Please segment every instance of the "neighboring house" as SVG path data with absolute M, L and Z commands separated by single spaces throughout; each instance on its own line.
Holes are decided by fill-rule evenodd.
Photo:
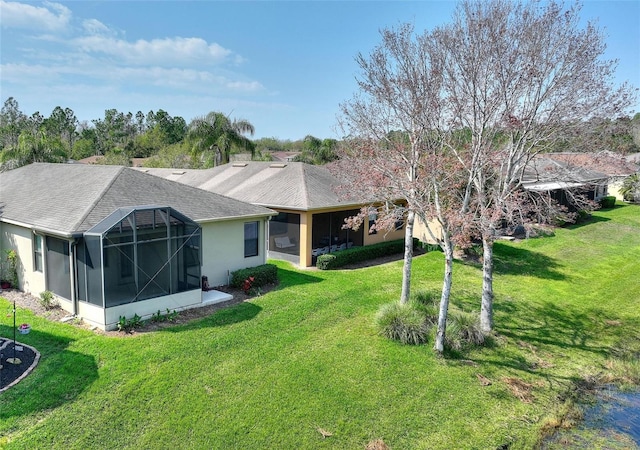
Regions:
M 389 232 L 368 232 L 376 216 L 370 217 L 370 222 L 356 231 L 343 228 L 346 218 L 357 215 L 364 204 L 359 201 L 350 201 L 336 191 L 341 184 L 326 167 L 296 162 L 235 162 L 208 169 L 138 169 L 154 175 L 227 196 L 246 202 L 270 208 L 279 213 L 269 221 L 269 254 L 272 258 L 289 260 L 303 267 L 313 266 L 318 255 L 356 246 L 364 246 L 387 240 L 404 238 L 404 228 L 401 222 L 396 230 Z
M 37 295 L 46 290 L 53 292 L 64 309 L 103 329 L 115 329 L 120 316 L 130 317 L 136 314 L 145 319 L 158 311 L 178 310 L 200 306 L 223 295 L 217 291 L 203 292 L 201 282 L 203 276 L 207 277 L 209 286 L 227 285 L 231 271 L 266 263 L 266 224 L 275 211 L 153 176 L 122 166 L 36 163 L 0 174 L 0 249 L 2 256 L 8 248 L 16 250 L 19 258 L 19 289 Z
M 555 161 L 567 164 L 594 172 L 600 173 L 606 176 L 606 180 L 603 185 L 607 187 L 604 194 L 614 196 L 619 200 L 623 200 L 622 196 L 619 191 L 624 179 L 640 170 L 637 164 L 619 155 L 610 152 L 588 153 L 573 153 L 562 153 L 552 153 L 543 155 Z
M 609 176 L 603 172 L 597 171 L 565 161 L 559 154 L 540 154 L 533 158 L 526 167 L 521 181 L 522 187 L 526 190 L 542 193 L 546 192 L 561 205 L 570 206 L 566 194 L 568 190 L 579 190 L 587 199 L 596 201 L 608 195 Z
M 585 195 L 587 199 L 596 201 L 608 195 L 614 195 L 619 199 L 623 199 L 618 190 L 623 179 L 638 170 L 636 165 L 617 156 L 606 152 L 599 153 L 549 153 L 539 154 L 531 160 L 525 170 L 521 181 L 523 189 L 540 193 L 545 193 L 560 204 L 570 208 L 574 208 L 567 196 L 567 191 L 576 190 Z M 417 219 L 414 231 L 415 237 L 424 242 L 435 243 L 441 238 L 441 227 L 434 221 L 430 223 L 433 237 L 423 222 Z

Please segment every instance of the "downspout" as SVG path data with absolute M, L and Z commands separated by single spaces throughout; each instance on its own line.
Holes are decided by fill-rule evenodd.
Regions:
M 265 245 L 264 246 L 266 249 L 264 257 L 264 262 L 262 263 L 266 263 L 269 257 L 270 249 L 270 236 L 271 232 L 270 230 L 271 222 L 274 216 L 269 216 L 266 221 L 263 221 L 264 225 L 264 233 L 263 231 Z
M 70 282 L 72 287 L 71 292 L 72 312 L 75 317 L 78 313 L 77 294 L 78 285 L 77 287 L 77 237 L 73 241 L 69 241 L 70 267 Z

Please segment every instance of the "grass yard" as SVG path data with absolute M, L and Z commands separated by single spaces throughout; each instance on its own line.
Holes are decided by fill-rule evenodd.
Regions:
M 32 323 L 33 331 L 20 339 L 43 354 L 35 372 L 0 396 L 0 447 L 9 449 L 30 448 L 90 449 L 94 448 L 249 449 L 364 449 L 372 440 L 381 439 L 392 449 L 535 448 L 543 428 L 556 424 L 575 383 L 589 375 L 640 373 L 637 360 L 640 349 L 640 206 L 622 206 L 595 213 L 591 223 L 558 230 L 555 236 L 516 243 L 496 243 L 495 304 L 496 336 L 487 347 L 439 358 L 431 351 L 433 340 L 424 346 L 404 346 L 378 336 L 372 323 L 378 307 L 399 297 L 402 261 L 349 271 L 304 271 L 279 261 L 279 289 L 186 325 L 120 338 L 100 336 L 72 325 L 53 323 L 19 310 L 19 321 Z M 481 269 L 457 262 L 454 269 L 453 305 L 468 311 L 479 311 Z M 412 291 L 438 290 L 442 282 L 443 256 L 436 251 L 419 257 L 414 261 Z M 1 313 L 0 336 L 10 336 L 10 319 Z M 0 298 L 0 310 L 10 311 L 9 303 Z

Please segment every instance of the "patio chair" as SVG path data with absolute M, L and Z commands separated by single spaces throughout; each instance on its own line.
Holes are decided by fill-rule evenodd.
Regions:
M 288 248 L 295 247 L 295 244 L 291 242 L 288 236 L 283 236 L 285 237 L 275 237 L 274 240 L 276 247 L 280 249 L 284 249 Z

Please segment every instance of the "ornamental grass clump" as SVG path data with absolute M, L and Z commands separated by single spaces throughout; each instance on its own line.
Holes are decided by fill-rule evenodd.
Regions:
M 415 345 L 423 344 L 427 342 L 431 326 L 425 319 L 425 315 L 415 307 L 413 302 L 404 304 L 397 302 L 393 302 L 382 306 L 376 317 L 376 324 L 379 334 L 393 340 L 396 340 L 404 344 Z
M 423 314 L 426 321 L 429 325 L 434 325 L 438 322 L 439 308 L 438 304 L 439 300 L 438 293 L 434 291 L 418 291 L 411 301 L 415 309 L 419 311 Z
M 447 323 L 445 341 L 445 345 L 451 349 L 455 350 L 459 350 L 468 345 L 475 346 L 483 345 L 485 341 L 485 336 L 481 329 L 478 315 L 460 311 L 451 311 Z

